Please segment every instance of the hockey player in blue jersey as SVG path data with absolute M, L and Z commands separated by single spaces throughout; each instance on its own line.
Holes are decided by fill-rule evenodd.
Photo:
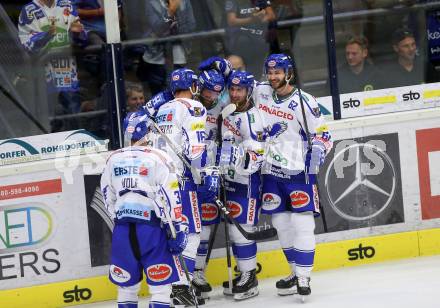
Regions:
M 290 57 L 283 54 L 272 54 L 266 60 L 264 66 L 268 82 L 259 84 L 255 87 L 253 96 L 265 127 L 277 125 L 282 128 L 276 135 L 269 138 L 266 142 L 266 157 L 262 170 L 262 213 L 272 215 L 272 224 L 277 230 L 279 240 L 286 258 L 291 268 L 291 274 L 286 278 L 282 279 L 276 283 L 278 294 L 283 295 L 297 293 L 303 296 L 311 294 L 310 283 L 310 275 L 313 267 L 315 251 L 314 214 L 319 214 L 319 199 L 317 189 L 317 173 L 332 145 L 328 128 L 321 114 L 316 99 L 311 95 L 303 91 L 299 91 L 293 84 L 294 77 L 294 64 Z M 308 146 L 309 140 L 311 144 L 310 150 Z
M 108 159 L 101 180 L 101 187 L 106 207 L 115 222 L 112 238 L 111 265 L 109 271 L 109 279 L 118 286 L 118 308 L 138 308 L 138 292 L 144 271 L 151 296 L 149 308 L 170 307 L 171 283 L 179 280 L 182 275 L 182 265 L 177 257 L 186 247 L 188 225 L 182 221 L 182 211 L 180 194 L 173 161 L 165 152 L 144 146 L 148 140 L 148 121 L 140 118 L 132 121 L 126 130 L 126 140 L 133 145 L 113 152 Z M 177 234 L 174 238 L 170 238 L 166 231 L 172 228 L 176 230 Z
M 222 153 L 233 153 L 230 157 L 222 155 L 220 165 L 225 166 L 225 199 L 230 212 L 230 217 L 236 220 L 246 231 L 251 232 L 257 223 L 261 204 L 261 190 L 260 169 L 264 156 L 264 128 L 258 111 L 254 105 L 252 95 L 254 84 L 254 76 L 244 71 L 234 71 L 229 75 L 228 84 L 229 102 L 236 105 L 236 111 L 223 120 L 222 131 Z M 241 273 L 238 279 L 233 280 L 232 294 L 228 292 L 229 283 L 224 283 L 224 293 L 228 295 L 233 295 L 235 300 L 243 300 L 258 295 L 258 282 L 256 276 L 256 260 L 257 246 L 255 241 L 247 240 L 234 225 L 230 223 L 229 230 L 234 255 Z
M 175 98 L 161 106 L 158 110 L 155 118 L 162 134 L 157 141 L 155 146 L 164 150 L 174 159 L 180 178 L 180 188 L 182 200 L 183 216 L 189 225 L 188 245 L 182 253 L 191 275 L 194 271 L 197 249 L 200 242 L 200 232 L 202 227 L 201 218 L 201 204 L 197 194 L 201 192 L 208 196 L 217 194 L 219 182 L 216 170 L 209 168 L 209 164 L 205 140 L 206 108 L 199 102 L 193 99 L 198 96 L 198 78 L 192 70 L 186 69 L 178 69 L 171 73 L 170 89 Z M 189 290 L 189 282 L 184 279 L 178 284 L 173 285 L 173 301 L 176 305 L 181 304 L 192 305 Z M 180 152 L 181 155 L 176 155 L 176 150 Z M 182 162 L 182 157 L 187 163 Z M 200 298 L 200 303 L 204 303 Z

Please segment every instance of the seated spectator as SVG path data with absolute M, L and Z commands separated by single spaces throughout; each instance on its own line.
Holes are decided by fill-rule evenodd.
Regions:
M 195 21 L 190 0 L 148 0 L 145 4 L 145 19 L 147 27 L 146 32 L 142 37 L 149 38 L 159 38 L 174 35 L 192 32 L 195 28 Z M 136 74 L 139 80 L 148 85 L 152 96 L 166 89 L 167 85 L 167 76 L 166 59 L 173 64 L 174 68 L 184 67 L 188 61 L 187 57 L 187 53 L 189 49 L 190 39 L 183 42 L 177 41 L 154 44 L 145 46 L 145 51 L 140 61 Z
M 366 38 L 361 36 L 354 36 L 347 41 L 345 48 L 345 54 L 346 64 L 341 67 L 338 71 L 338 81 L 340 93 L 346 93 L 373 90 L 377 89 L 380 85 L 380 78 L 378 71 L 368 59 L 368 42 Z
M 386 65 L 384 70 L 387 74 L 387 87 L 396 87 L 414 85 L 430 81 L 429 79 L 434 77 L 436 75 L 430 63 L 423 61 L 422 57 L 417 55 L 417 47 L 413 32 L 406 28 L 402 28 L 396 30 L 393 34 L 392 42 L 394 50 L 397 56 L 395 61 Z M 431 76 L 428 79 L 427 76 Z
M 236 55 L 231 55 L 226 58 L 231 64 L 232 68 L 232 69 L 236 70 L 245 71 L 246 69 L 246 67 L 244 61 L 240 56 Z
M 129 113 L 136 112 L 139 108 L 145 104 L 145 98 L 144 91 L 142 85 L 135 83 L 129 83 L 127 82 L 125 87 L 126 95 L 126 110 L 127 114 Z
M 276 17 L 269 1 L 261 0 L 250 0 L 246 1 L 236 0 L 226 0 L 225 5 L 226 16 L 228 25 L 226 34 L 227 44 L 227 48 L 229 53 L 238 55 L 243 58 L 247 66 L 248 71 L 252 73 L 259 79 L 262 74 L 262 64 L 265 58 L 268 54 L 270 50 L 270 43 L 268 40 L 268 30 L 269 24 L 275 21 Z

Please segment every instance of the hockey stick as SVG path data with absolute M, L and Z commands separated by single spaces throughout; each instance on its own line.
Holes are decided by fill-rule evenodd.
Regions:
M 205 266 L 206 268 L 209 262 L 212 251 L 214 244 L 216 234 L 218 229 L 219 223 L 217 223 L 216 225 L 215 223 L 214 229 L 211 234 L 209 240 L 207 254 L 205 260 Z
M 182 266 L 187 280 L 188 281 L 189 289 L 193 298 L 195 305 L 196 308 L 198 308 L 198 302 L 196 294 L 191 282 L 190 274 L 182 254 L 181 252 L 179 255 L 178 253 L 178 259 Z M 164 211 L 171 233 L 171 235 L 172 239 L 176 239 L 177 235 L 176 230 L 171 219 L 169 212 L 165 209 Z M 163 198 L 161 202 L 164 202 Z
M 298 92 L 304 125 L 307 141 L 307 151 L 311 151 L 312 149 L 312 142 L 310 138 L 310 133 L 305 113 L 305 109 L 300 86 L 299 76 L 295 66 L 294 64 L 294 72 L 296 80 L 296 86 L 298 90 Z M 320 198 L 318 198 L 319 202 L 319 207 L 323 224 L 324 232 L 328 233 L 328 229 L 324 210 L 321 203 Z M 308 185 L 308 171 L 306 166 L 304 173 L 305 171 L 306 182 Z M 318 179 L 318 176 L 316 182 L 315 185 L 317 189 L 318 196 L 320 195 L 319 190 Z M 317 177 L 319 173 L 316 173 Z
M 235 225 L 242 235 L 248 240 L 254 241 L 258 241 L 268 239 L 276 236 L 277 232 L 275 228 L 271 228 L 259 231 L 253 232 L 247 232 L 236 220 L 229 216 L 230 212 L 224 204 L 223 202 L 217 199 L 215 202 L 223 212 L 227 215 L 226 217 L 229 222 Z

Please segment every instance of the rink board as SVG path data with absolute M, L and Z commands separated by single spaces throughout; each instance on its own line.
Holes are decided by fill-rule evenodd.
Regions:
M 102 301 L 116 297 L 115 287 L 109 283 L 107 276 L 111 227 L 99 205 L 103 201 L 99 197 L 99 178 L 108 154 L 93 150 L 89 154 L 73 156 L 63 159 L 64 153 L 39 161 L 2 166 L 0 178 L 0 296 L 0 307 L 58 307 Z M 387 146 L 381 157 L 389 159 L 394 166 L 393 182 L 385 183 L 388 177 L 379 175 L 368 178 L 385 188 L 392 184 L 394 195 L 380 214 L 367 220 L 348 220 L 340 215 L 351 209 L 338 206 L 342 203 L 324 204 L 329 231 L 324 233 L 321 218 L 316 218 L 317 248 L 315 271 L 421 256 L 440 254 L 440 178 L 436 172 L 440 169 L 440 108 L 416 111 L 343 120 L 329 123 L 335 142 L 352 140 L 365 148 L 374 140 Z M 258 243 L 258 261 L 262 268 L 259 278 L 287 275 L 290 271 L 276 239 Z M 227 278 L 224 242 L 219 231 L 207 272 L 208 278 L 213 285 L 218 285 Z M 8 142 L 8 153 L 17 155 L 27 151 L 22 145 L 24 141 L 42 153 L 40 143 L 25 139 Z M 349 178 L 355 167 L 355 163 L 345 168 Z M 329 183 L 337 188 L 345 183 Z M 148 293 L 144 285 L 143 294 Z M 323 195 L 326 187 L 321 186 Z
M 316 250 L 315 271 L 368 264 L 427 255 L 440 254 L 440 229 L 435 229 L 416 231 L 363 238 L 338 242 L 318 244 Z M 51 284 L 4 291 L 0 291 L 0 301 L 1 307 L 59 307 L 76 305 L 80 303 L 89 303 L 116 299 L 116 287 L 109 281 L 107 276 L 95 277 Z M 289 271 L 289 267 L 281 250 L 267 251 L 258 253 L 257 261 L 261 264 L 262 270 L 258 275 L 259 279 L 287 275 Z M 218 258 L 210 261 L 207 272 L 207 278 L 215 287 L 227 279 L 227 267 L 226 258 Z M 148 296 L 148 290 L 145 283 L 142 283 L 141 296 Z

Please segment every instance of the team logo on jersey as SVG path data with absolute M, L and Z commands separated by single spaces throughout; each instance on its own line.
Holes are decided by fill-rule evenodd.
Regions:
M 227 205 L 229 209 L 230 213 L 229 215 L 233 217 L 231 218 L 236 218 L 240 216 L 242 212 L 242 206 L 238 203 L 234 201 L 227 201 Z
M 304 191 L 294 191 L 290 194 L 291 202 L 291 206 L 294 208 L 300 208 L 304 207 L 308 205 L 310 201 L 310 197 L 308 193 Z
M 201 116 L 202 113 L 201 108 L 197 107 L 194 107 L 194 115 L 197 116 Z
M 215 205 L 211 203 L 206 203 L 202 204 L 202 220 L 205 221 L 211 221 L 215 220 L 218 216 L 218 207 Z
M 317 108 L 313 108 L 312 111 L 313 115 L 317 118 L 319 118 L 321 116 L 321 112 L 319 107 L 315 107 Z
M 281 203 L 281 199 L 278 195 L 270 193 L 267 193 L 263 194 L 263 202 L 262 206 L 264 210 L 268 210 L 269 211 L 278 208 Z
M 167 280 L 171 275 L 173 270 L 172 269 L 168 264 L 161 263 L 163 264 L 159 264 L 153 265 L 147 268 L 146 272 L 149 279 L 154 282 L 161 282 Z
M 125 270 L 115 265 L 111 265 L 109 270 L 110 272 L 110 274 L 113 280 L 119 283 L 123 283 L 129 281 L 131 277 L 131 275 Z

